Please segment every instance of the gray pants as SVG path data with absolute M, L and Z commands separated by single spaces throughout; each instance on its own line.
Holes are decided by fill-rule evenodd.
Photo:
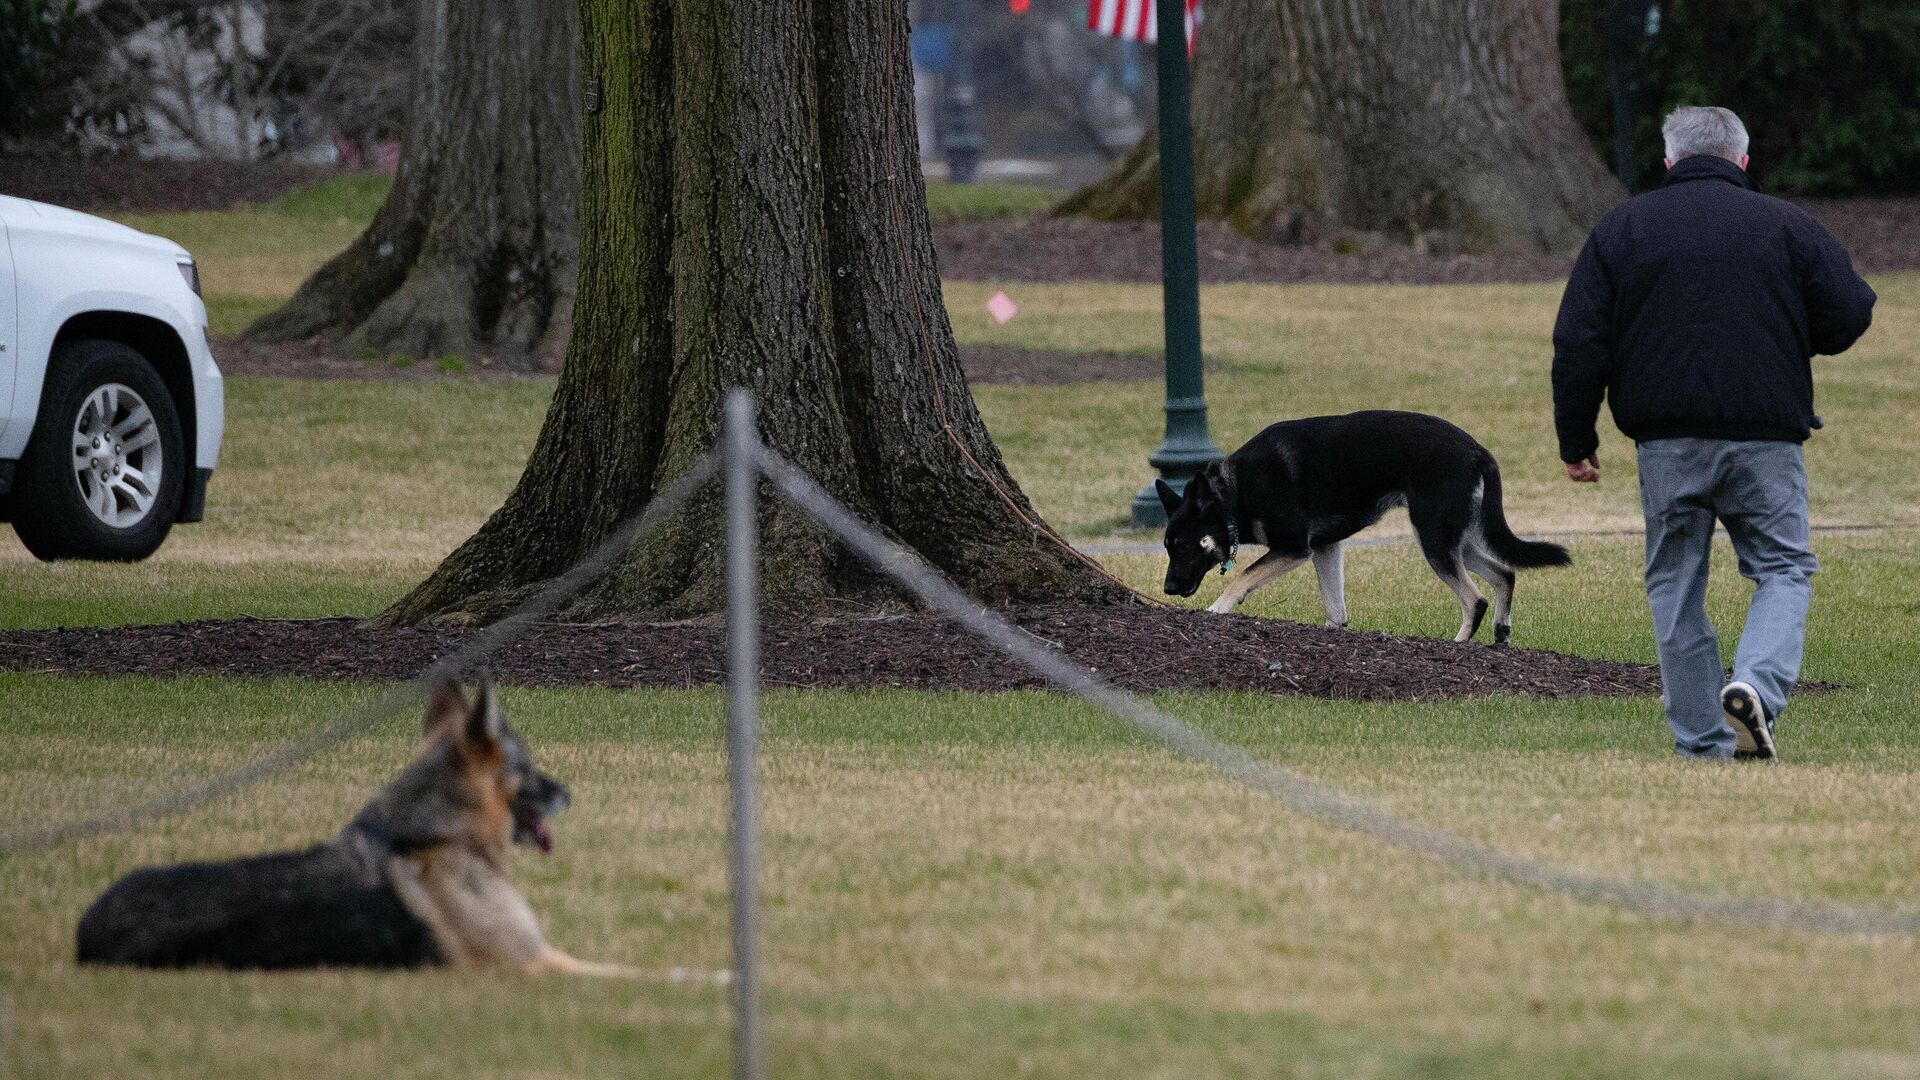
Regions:
M 1737 650 L 1733 678 L 1752 684 L 1770 716 L 1779 718 L 1800 670 L 1815 558 L 1809 548 L 1806 482 L 1801 446 L 1794 443 L 1683 438 L 1646 442 L 1637 449 L 1646 534 L 1645 580 L 1664 685 L 1666 714 L 1682 756 L 1722 757 L 1731 755 L 1735 740 L 1718 703 L 1723 677 L 1718 641 L 1705 609 L 1710 549 L 1716 517 L 1727 527 L 1741 574 L 1756 585 Z

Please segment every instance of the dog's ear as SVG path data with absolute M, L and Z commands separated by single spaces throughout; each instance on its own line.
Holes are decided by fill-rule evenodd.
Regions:
M 476 699 L 468 715 L 466 737 L 469 744 L 483 748 L 490 748 L 503 737 L 504 725 L 493 684 L 489 673 L 482 671 L 479 676 Z
M 1186 494 L 1197 508 L 1206 508 L 1216 501 L 1216 490 L 1208 473 L 1203 471 L 1195 473 L 1187 485 Z
M 1177 509 L 1181 502 L 1181 496 L 1163 479 L 1155 478 L 1155 489 L 1166 513 L 1170 517 Z
M 431 737 L 441 730 L 454 731 L 459 729 L 456 725 L 464 723 L 469 714 L 469 706 L 458 682 L 450 676 L 443 676 L 434 684 L 423 721 L 422 737 Z

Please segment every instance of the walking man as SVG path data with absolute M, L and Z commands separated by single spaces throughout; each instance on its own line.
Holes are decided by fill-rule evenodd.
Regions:
M 1810 356 L 1843 352 L 1868 329 L 1876 294 L 1854 271 L 1847 252 L 1811 217 L 1788 202 L 1760 194 L 1746 172 L 1749 135 L 1737 115 L 1722 107 L 1676 109 L 1662 125 L 1668 170 L 1663 187 L 1627 201 L 1598 224 L 1575 263 L 1554 328 L 1553 392 L 1560 454 L 1574 483 L 1598 482 L 1596 419 L 1605 397 L 1618 427 L 1636 443 L 1646 534 L 1645 584 L 1652 614 L 1668 719 L 1680 756 L 1774 758 L 1774 728 L 1799 673 L 1815 558 L 1809 547 L 1807 493 L 1801 445 L 1821 423 L 1814 413 Z M 1718 641 L 1705 609 L 1709 554 L 1716 517 L 1731 536 L 1741 574 L 1756 584 L 1729 681 L 1724 685 Z

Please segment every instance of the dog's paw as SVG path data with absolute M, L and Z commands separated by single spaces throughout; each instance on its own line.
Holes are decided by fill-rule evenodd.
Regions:
M 1328 621 L 1323 624 L 1325 629 L 1334 630 L 1344 630 L 1348 628 L 1348 623 L 1344 621 L 1337 622 L 1333 621 Z
M 1494 639 L 1492 644 L 1496 647 L 1507 647 L 1511 645 L 1512 628 L 1510 624 L 1496 624 L 1494 628 Z

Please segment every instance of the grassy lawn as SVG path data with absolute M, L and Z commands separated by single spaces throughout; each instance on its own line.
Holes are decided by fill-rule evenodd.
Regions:
M 1920 941 L 1769 933 L 1654 921 L 1469 878 L 1296 816 L 1130 737 L 1091 708 L 1049 694 L 778 693 L 766 701 L 767 965 L 772 1073 L 784 1077 L 1920 1077 Z M 74 920 L 105 883 L 134 865 L 303 845 L 333 833 L 409 752 L 408 724 L 398 720 L 281 778 L 191 815 L 0 865 L 0 1075 L 242 1077 L 325 1068 L 334 1076 L 721 1076 L 727 1063 L 726 993 L 703 974 L 727 965 L 724 768 L 719 693 L 507 690 L 506 707 L 576 797 L 553 858 L 520 857 L 515 869 L 559 945 L 659 973 L 640 983 L 587 983 L 439 973 L 256 975 L 79 971 L 70 962 Z M 1807 674 L 1846 688 L 1798 700 L 1781 727 L 1788 762 L 1773 768 L 1694 767 L 1671 760 L 1657 701 L 1504 699 L 1385 706 L 1226 695 L 1164 695 L 1164 707 L 1262 756 L 1495 846 L 1598 872 L 1757 896 L 1920 908 L 1920 727 L 1909 718 L 1920 687 L 1920 519 L 1910 362 L 1920 349 L 1920 274 L 1882 278 L 1878 325 L 1855 355 L 1819 366 L 1826 429 L 1808 448 L 1818 517 L 1897 527 L 1822 536 Z M 517 477 L 552 383 L 452 378 L 378 384 L 230 380 L 230 435 L 207 517 L 139 567 L 43 566 L 0 542 L 1 627 L 377 612 L 481 521 Z M 1522 531 L 1604 531 L 1638 523 L 1629 446 L 1610 436 L 1598 490 L 1557 479 L 1543 370 L 1555 289 L 1530 285 L 1414 289 L 1300 286 L 1209 288 L 1204 299 L 1216 437 L 1229 448 L 1278 417 L 1384 404 L 1440 412 L 1470 428 L 1502 458 L 1511 517 Z M 377 689 L 293 681 L 86 679 L 0 674 L 0 813 L 9 829 L 121 804 L 252 757 Z M 1042 512 L 1079 538 L 1110 537 L 1159 434 L 1156 385 L 977 390 L 995 437 Z M 1038 347 L 1151 351 L 1159 340 L 1153 288 L 950 282 L 947 298 L 963 339 Z M 1525 575 L 1515 611 L 1519 644 L 1642 661 L 1652 659 L 1634 539 L 1582 535 L 1573 569 Z M 354 231 L 378 193 L 373 184 L 300 194 L 246 215 L 249 229 L 286 216 L 287 252 L 235 235 L 226 215 L 196 215 L 169 231 L 201 253 L 218 311 L 262 309 Z M 1413 548 L 1356 549 L 1348 558 L 1349 606 L 1361 629 L 1446 635 L 1458 611 Z M 1310 574 L 1257 593 L 1245 611 L 1318 622 Z M 1722 550 L 1711 605 L 1729 629 L 1747 592 Z M 1110 564 L 1143 588 L 1158 581 L 1158 559 L 1117 554 Z M 1003 286 L 1023 310 L 1002 328 L 979 310 Z

